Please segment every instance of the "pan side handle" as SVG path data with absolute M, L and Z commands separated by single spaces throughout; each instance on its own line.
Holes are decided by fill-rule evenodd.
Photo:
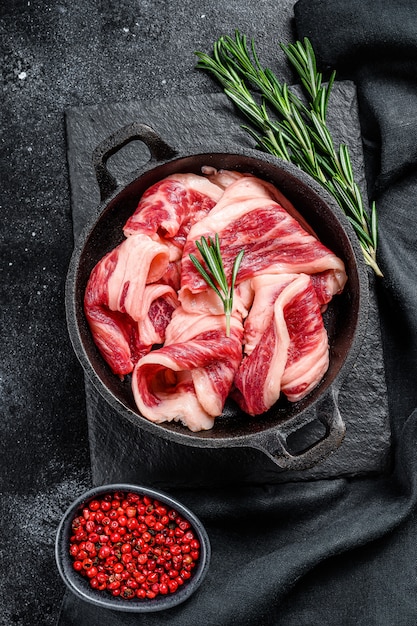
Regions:
M 312 411 L 310 420 L 303 419 L 301 423 L 296 422 L 282 425 L 275 431 L 263 432 L 256 443 L 255 447 L 263 451 L 277 465 L 283 469 L 300 471 L 308 469 L 320 463 L 337 450 L 343 440 L 346 430 L 338 405 L 338 390 L 332 387 L 315 405 Z M 317 422 L 321 424 L 325 432 L 317 439 L 299 452 L 290 451 L 290 440 L 292 436 L 299 434 L 307 427 Z
M 149 149 L 151 156 L 151 160 L 160 161 L 167 160 L 176 156 L 177 152 L 162 139 L 153 128 L 145 124 L 137 122 L 134 122 L 119 129 L 104 140 L 94 149 L 92 156 L 93 166 L 100 191 L 101 201 L 105 201 L 114 192 L 118 186 L 117 180 L 110 172 L 107 167 L 107 163 L 108 159 L 126 145 L 135 140 L 142 141 Z

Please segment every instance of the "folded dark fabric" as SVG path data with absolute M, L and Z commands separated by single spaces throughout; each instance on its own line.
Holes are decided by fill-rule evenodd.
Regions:
M 395 475 L 400 482 L 392 492 L 388 481 L 382 489 L 378 524 L 387 524 L 385 538 L 362 549 L 354 549 L 371 529 L 362 527 L 352 543 L 351 551 L 338 561 L 332 561 L 331 575 L 325 573 L 323 567 L 316 570 L 319 581 L 326 581 L 326 598 L 331 600 L 322 614 L 333 614 L 336 623 L 349 624 L 353 623 L 366 624 L 412 625 L 417 623 L 415 560 L 416 525 L 414 519 L 416 492 L 411 486 L 407 496 L 409 508 L 407 514 L 397 498 L 397 513 L 405 518 L 395 534 L 390 532 L 386 505 L 398 489 L 406 488 L 405 476 L 399 468 L 408 466 L 412 475 L 416 475 L 417 467 L 415 461 L 417 407 L 417 294 L 415 272 L 417 257 L 416 199 L 417 191 L 417 3 L 398 0 L 362 0 L 347 2 L 340 0 L 300 0 L 295 6 L 297 38 L 309 37 L 316 52 L 319 68 L 325 72 L 336 68 L 338 79 L 352 79 L 357 86 L 369 197 L 376 200 L 379 218 L 379 263 L 385 274 L 378 287 L 392 428 L 394 436 Z M 310 575 L 304 594 L 291 595 L 286 605 L 292 615 L 311 615 L 308 609 L 315 611 L 313 598 L 318 598 L 317 586 Z M 299 623 L 319 623 L 307 620 L 302 617 Z M 407 437 L 412 437 L 410 446 L 404 444 Z M 292 611 L 293 603 L 304 608 Z
M 417 3 L 398 0 L 363 0 L 348 2 L 336 0 L 301 0 L 294 6 L 298 38 L 309 37 L 315 49 L 319 65 L 323 70 L 336 69 L 338 78 L 350 78 L 357 86 L 369 196 L 377 201 L 379 220 L 379 260 L 386 278 L 380 282 L 381 314 L 384 324 L 386 363 L 394 433 L 398 433 L 405 419 L 417 404 L 417 291 L 415 287 L 415 269 L 417 257 L 417 228 L 415 223 L 417 178 Z

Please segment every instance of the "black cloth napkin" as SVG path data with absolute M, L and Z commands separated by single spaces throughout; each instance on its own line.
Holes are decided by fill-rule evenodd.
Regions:
M 417 248 L 416 204 L 417 162 L 417 3 L 398 0 L 370 0 L 347 2 L 332 0 L 301 0 L 294 6 L 298 36 L 310 38 L 322 69 L 336 68 L 338 79 L 347 78 L 354 80 L 357 86 L 369 196 L 377 201 L 379 220 L 379 260 L 386 278 L 380 282 L 381 313 L 383 317 L 386 365 L 395 435 L 400 436 L 405 421 L 417 404 L 417 293 L 415 275 Z
M 264 624 L 295 626 L 316 626 L 320 624 L 390 626 L 414 626 L 417 622 L 417 584 L 416 580 L 417 412 L 416 294 L 414 275 L 417 252 L 414 218 L 417 187 L 416 157 L 417 153 L 417 4 L 363 0 L 342 1 L 302 0 L 294 7 L 298 37 L 310 36 L 322 67 L 335 67 L 343 77 L 355 80 L 359 90 L 369 189 L 377 201 L 380 220 L 380 262 L 385 276 L 377 287 L 380 300 L 392 426 L 394 459 L 392 473 L 371 477 L 346 478 L 274 485 L 228 487 L 202 490 L 176 490 L 175 495 L 194 510 L 206 525 L 212 544 L 212 563 L 206 580 L 191 601 L 165 612 L 137 616 L 104 612 L 65 598 L 60 624 L 166 624 L 218 626 Z

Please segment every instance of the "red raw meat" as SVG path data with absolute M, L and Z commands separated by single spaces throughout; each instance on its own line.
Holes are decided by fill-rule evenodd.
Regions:
M 176 310 L 168 327 L 164 346 L 147 354 L 137 363 L 132 376 L 132 389 L 136 403 L 142 415 L 156 423 L 168 421 L 180 421 L 192 431 L 206 430 L 212 428 L 215 418 L 221 414 L 235 374 L 242 358 L 242 325 L 238 319 L 232 318 L 230 339 L 225 336 L 225 316 L 199 315 L 186 314 L 180 307 Z
M 315 290 L 309 276 L 304 274 L 294 275 L 261 275 L 252 281 L 255 292 L 254 302 L 245 324 L 244 338 L 245 354 L 234 381 L 234 390 L 232 395 L 242 409 L 252 415 L 262 414 L 274 405 L 282 392 L 293 402 L 302 398 L 318 384 L 328 367 L 328 340 Z
M 291 402 L 295 402 L 306 396 L 321 381 L 329 366 L 329 348 L 328 337 L 320 311 L 320 307 L 315 290 L 310 279 L 304 290 L 300 289 L 298 296 L 285 308 L 284 314 L 290 339 L 287 362 L 281 381 L 281 390 Z M 301 276 L 296 280 L 300 282 Z
M 274 186 L 251 175 L 203 167 L 201 176 L 194 174 L 175 174 L 155 184 L 144 193 L 135 212 L 127 221 L 124 228 L 126 239 L 96 265 L 91 274 L 85 294 L 85 311 L 96 344 L 113 371 L 121 377 L 132 372 L 132 389 L 139 412 L 152 422 L 180 421 L 193 431 L 212 428 L 215 417 L 220 415 L 230 392 L 243 410 L 252 415 L 264 414 L 284 393 L 290 401 L 297 401 L 306 395 L 318 384 L 328 367 L 328 341 L 321 314 L 333 296 L 343 290 L 347 278 L 343 261 L 321 243 L 293 206 Z M 203 236 L 213 237 L 218 233 L 226 274 L 229 278 L 234 260 L 242 248 L 245 252 L 236 280 L 230 338 L 226 337 L 223 305 L 214 291 L 209 288 L 190 260 L 189 253 L 199 255 L 194 242 Z
M 122 377 L 131 372 L 138 359 L 151 349 L 152 345 L 164 343 L 165 329 L 178 302 L 176 292 L 168 285 L 155 283 L 163 276 L 168 265 L 169 253 L 165 245 L 158 243 L 143 235 L 135 235 L 127 239 L 100 260 L 91 273 L 85 292 L 84 308 L 96 345 L 114 373 Z
M 192 224 L 206 216 L 220 198 L 223 192 L 222 188 L 204 176 L 188 173 L 183 174 L 179 173 L 167 177 L 151 186 L 142 196 L 134 213 L 127 221 L 123 229 L 126 236 L 142 233 L 154 238 L 158 237 L 170 244 L 171 254 L 170 260 L 174 261 L 180 259 L 187 236 Z
M 316 292 L 317 297 L 320 304 L 322 313 L 324 312 L 334 295 L 338 295 L 343 291 L 347 278 L 345 271 L 340 269 L 331 269 L 311 275 L 312 284 Z
M 188 311 L 195 307 L 196 294 L 206 289 L 205 282 L 188 257 L 190 253 L 196 254 L 195 242 L 203 236 L 212 237 L 218 232 L 221 243 L 221 249 L 226 275 L 230 276 L 234 260 L 241 249 L 245 251 L 237 277 L 237 284 L 261 273 L 302 273 L 313 274 L 326 272 L 337 276 L 338 292 L 342 289 L 346 281 L 346 276 L 343 262 L 313 235 L 305 230 L 298 220 L 294 217 L 275 200 L 276 194 L 272 185 L 251 176 L 240 178 L 226 188 L 222 197 L 209 214 L 191 228 L 183 254 L 181 282 L 182 287 L 178 295 L 182 304 Z

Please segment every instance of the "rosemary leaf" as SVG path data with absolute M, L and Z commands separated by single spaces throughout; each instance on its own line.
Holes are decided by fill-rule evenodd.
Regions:
M 200 273 L 208 285 L 216 292 L 218 296 L 222 299 L 222 295 L 217 287 L 214 283 L 209 275 L 199 261 L 194 255 L 190 253 L 189 256 L 191 261 L 192 261 L 196 268 Z
M 316 112 L 312 110 L 311 115 L 311 119 L 314 129 L 312 128 L 310 132 L 315 142 L 323 152 L 330 153 L 334 152 L 333 143 L 330 133 L 327 127 L 323 125 Z
M 217 248 L 210 238 L 210 246 L 204 237 L 201 238 L 201 243 L 196 242 L 196 245 L 202 257 L 206 263 L 220 291 L 226 294 L 228 287 L 226 278 L 222 272 L 222 266 L 220 266 L 217 254 Z
M 354 185 L 354 180 L 353 173 L 350 161 L 348 150 L 346 145 L 342 144 L 339 149 L 339 157 L 342 169 L 345 179 L 350 185 Z
M 244 255 L 244 250 L 242 249 L 238 254 L 234 262 L 232 272 L 231 288 L 231 292 L 233 293 L 236 279 L 240 264 Z
M 371 235 L 374 242 L 377 243 L 377 242 L 378 234 L 377 236 L 378 221 L 375 201 L 374 201 L 371 206 Z
M 205 281 L 215 292 L 219 297 L 222 302 L 226 319 L 226 336 L 230 338 L 230 332 L 231 316 L 233 309 L 233 297 L 236 278 L 242 258 L 245 250 L 241 250 L 235 258 L 232 269 L 231 282 L 230 287 L 228 283 L 221 253 L 220 240 L 218 234 L 216 233 L 214 240 L 209 236 L 207 240 L 203 235 L 199 241 L 194 242 L 200 254 L 207 267 L 207 271 L 197 258 L 193 254 L 189 254 L 190 259 Z

